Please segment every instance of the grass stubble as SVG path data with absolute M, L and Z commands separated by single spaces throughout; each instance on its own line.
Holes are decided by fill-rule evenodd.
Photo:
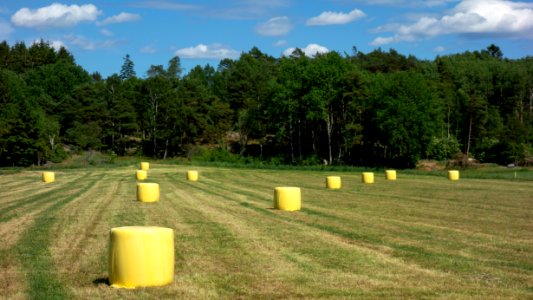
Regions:
M 50 187 L 41 191 L 43 184 L 29 182 L 29 172 L 0 177 L 0 183 L 14 189 L 1 191 L 0 217 L 4 216 L 0 232 L 9 235 L 9 242 L 0 247 L 0 295 L 11 298 L 143 299 L 180 298 L 195 299 L 218 298 L 390 298 L 475 299 L 498 298 L 524 299 L 533 297 L 533 189 L 532 183 L 486 179 L 462 179 L 455 183 L 440 177 L 398 173 L 398 182 L 387 181 L 378 173 L 374 185 L 361 184 L 359 174 L 309 171 L 228 169 L 200 167 L 200 182 L 185 181 L 186 167 L 152 164 L 148 180 L 161 185 L 161 201 L 152 204 L 135 201 L 134 167 L 94 170 L 89 174 L 82 170 L 70 171 Z M 128 290 L 111 288 L 106 284 L 109 228 L 126 225 L 152 225 L 173 228 L 175 232 L 176 263 L 174 283 L 165 287 Z M 274 186 L 302 186 L 303 209 L 299 212 L 284 212 L 271 209 Z M 326 190 L 324 185 L 325 175 L 342 175 L 342 190 Z M 23 179 L 28 183 L 26 191 L 18 181 Z

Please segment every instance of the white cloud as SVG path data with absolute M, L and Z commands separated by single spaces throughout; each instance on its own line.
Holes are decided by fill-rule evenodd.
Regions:
M 63 41 L 58 40 L 55 40 L 51 41 L 46 41 L 46 43 L 48 43 L 50 47 L 52 47 L 56 52 L 60 50 L 61 48 L 62 47 L 67 48 L 67 47 Z M 43 40 L 35 40 L 30 44 L 37 44 L 41 42 Z
M 122 41 L 109 39 L 101 41 L 97 41 L 91 40 L 83 36 L 70 34 L 64 37 L 69 43 L 82 49 L 92 51 L 101 49 L 112 48 L 124 42 Z
M 275 42 L 274 45 L 276 47 L 280 47 L 285 46 L 287 45 L 287 41 L 285 40 L 279 40 Z
M 315 56 L 318 53 L 326 53 L 330 50 L 323 46 L 317 44 L 311 43 L 313 44 L 308 44 L 305 48 L 301 49 L 305 54 L 306 56 L 311 57 Z M 293 53 L 296 48 L 287 48 L 283 53 L 284 56 L 289 56 Z
M 109 17 L 100 22 L 96 23 L 100 26 L 117 23 L 131 22 L 140 20 L 140 16 L 141 15 L 122 12 L 120 14 Z
M 266 36 L 279 36 L 286 35 L 293 27 L 288 17 L 284 16 L 280 16 L 282 17 L 277 17 L 269 19 L 268 21 L 257 25 L 255 29 L 258 34 Z
M 148 54 L 152 54 L 157 52 L 157 49 L 151 45 L 148 45 L 140 49 L 140 52 L 143 53 Z
M 445 51 L 445 48 L 442 46 L 439 46 L 435 47 L 433 51 L 437 53 L 440 53 Z
M 53 40 L 55 41 L 51 41 L 50 46 L 51 44 L 51 47 L 55 49 L 57 51 L 59 51 L 62 47 L 67 49 L 67 47 L 63 41 L 57 40 Z
M 69 6 L 58 3 L 54 3 L 49 6 L 39 8 L 34 10 L 27 8 L 23 8 L 19 10 L 11 17 L 11 21 L 17 26 L 24 27 L 69 27 L 85 21 L 94 21 L 101 12 L 92 4 L 77 6 L 79 5 L 71 5 Z
M 235 50 L 223 46 L 219 44 L 206 45 L 202 44 L 196 45 L 198 46 L 179 49 L 174 54 L 184 58 L 192 58 L 215 59 L 234 58 L 238 57 L 239 53 Z
M 4 22 L 0 20 L 0 40 L 7 40 L 9 35 L 14 31 L 10 24 Z
M 515 37 L 533 39 L 533 3 L 507 1 L 505 0 L 463 0 L 448 14 L 439 18 L 431 17 L 423 17 L 413 24 L 399 26 L 394 30 L 390 30 L 396 33 L 391 37 L 378 37 L 370 44 L 375 45 L 382 45 L 387 43 L 412 40 L 447 34 L 481 35 L 490 36 L 500 36 Z
M 401 35 L 395 34 L 394 36 L 390 37 L 379 37 L 375 39 L 370 44 L 370 45 L 375 46 L 381 46 L 386 44 L 402 42 L 407 41 L 412 41 L 416 40 L 416 37 L 412 35 Z
M 357 9 L 355 9 L 348 13 L 326 11 L 320 14 L 319 16 L 313 17 L 307 20 L 306 25 L 310 26 L 325 25 L 340 25 L 349 23 L 357 20 L 366 16 L 365 13 Z
M 104 27 L 101 31 L 100 29 L 100 33 L 105 36 L 113 36 L 113 32 L 112 32 L 109 30 L 105 28 Z
M 393 36 L 395 37 L 378 37 L 373 40 L 370 44 L 370 45 L 375 46 L 379 46 L 395 42 L 399 42 L 398 36 Z

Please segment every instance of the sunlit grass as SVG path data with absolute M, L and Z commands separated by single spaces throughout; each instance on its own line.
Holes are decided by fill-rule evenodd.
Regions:
M 199 182 L 186 182 L 185 173 L 191 167 L 152 163 L 148 180 L 161 185 L 161 201 L 154 203 L 135 202 L 135 165 L 110 169 L 92 168 L 89 176 L 85 169 L 66 169 L 52 186 L 29 182 L 30 178 L 40 179 L 34 171 L 0 176 L 0 184 L 14 187 L 0 199 L 0 213 L 4 209 L 3 233 L 10 242 L 0 248 L 0 293 L 8 298 L 37 298 L 46 294 L 47 298 L 119 299 L 296 298 L 444 298 L 463 299 L 510 298 L 521 299 L 533 297 L 533 186 L 529 180 L 497 179 L 498 170 L 478 174 L 461 171 L 461 180 L 454 182 L 447 180 L 444 171 L 441 175 L 398 171 L 398 181 L 387 181 L 382 171 L 376 171 L 374 184 L 362 184 L 359 171 L 239 169 L 196 166 L 200 173 Z M 109 228 L 125 225 L 153 225 L 173 228 L 175 232 L 176 263 L 174 283 L 164 287 L 129 290 L 113 289 L 107 285 L 107 252 Z M 277 186 L 298 186 L 302 188 L 303 209 L 297 213 L 273 210 L 273 189 Z M 327 174 L 342 176 L 343 189 L 330 191 L 324 187 Z M 532 171 L 518 171 L 523 178 L 530 178 Z M 27 182 L 27 189 L 17 182 Z

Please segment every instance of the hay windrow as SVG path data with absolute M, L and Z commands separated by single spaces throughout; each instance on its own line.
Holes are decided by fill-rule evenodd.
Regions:
M 422 176 L 402 173 L 401 184 L 378 177 L 375 185 L 361 184 L 361 175 L 342 171 L 343 187 L 335 192 L 324 188 L 325 172 L 317 172 L 199 168 L 203 179 L 191 184 L 184 176 L 187 166 L 158 165 L 150 171 L 151 179 L 161 184 L 162 201 L 151 203 L 136 201 L 135 193 L 136 181 L 130 168 L 100 169 L 90 174 L 74 171 L 60 177 L 70 184 L 60 184 L 43 197 L 21 197 L 23 205 L 11 208 L 1 233 L 7 233 L 8 243 L 0 249 L 8 258 L 1 258 L 0 292 L 14 298 L 26 296 L 20 292 L 28 285 L 30 291 L 40 291 L 53 297 L 91 299 L 232 298 L 445 298 L 527 298 L 532 296 L 533 266 L 532 187 L 527 182 L 463 178 L 453 183 L 444 176 Z M 165 287 L 130 290 L 111 289 L 107 284 L 108 235 L 110 228 L 124 225 L 159 226 L 175 229 L 175 282 Z M 273 210 L 272 188 L 284 185 L 302 187 L 303 208 L 296 212 Z M 41 290 L 44 283 L 51 287 Z

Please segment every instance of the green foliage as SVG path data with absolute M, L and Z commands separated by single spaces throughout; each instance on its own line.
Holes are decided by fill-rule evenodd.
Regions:
M 321 158 L 316 155 L 311 155 L 300 161 L 300 164 L 304 166 L 316 166 L 325 164 L 321 160 Z
M 26 166 L 39 163 L 40 159 L 44 150 L 43 144 L 39 142 L 42 128 L 39 127 L 43 113 L 40 107 L 35 103 L 35 99 L 29 95 L 26 85 L 20 76 L 10 71 L 4 70 L 0 70 L 0 93 L 2 97 L 0 104 L 0 134 L 0 164 L 11 166 Z
M 372 83 L 369 101 L 371 107 L 369 123 L 367 129 L 368 142 L 375 144 L 373 152 L 383 155 L 384 162 L 397 167 L 414 167 L 416 163 L 423 155 L 427 147 L 439 126 L 442 119 L 441 108 L 430 83 L 420 74 L 412 72 L 397 72 L 397 73 L 377 75 Z
M 59 163 L 63 161 L 69 157 L 68 153 L 61 147 L 57 147 L 54 151 L 48 154 L 47 159 L 54 163 Z
M 223 59 L 216 69 L 208 65 L 198 66 L 183 75 L 179 57 L 172 57 L 166 66 L 153 64 L 147 71 L 148 78 L 136 78 L 132 59 L 126 55 L 120 72 L 104 79 L 97 73 L 90 75 L 76 64 L 71 54 L 63 48 L 56 51 L 44 40 L 27 47 L 22 41 L 11 46 L 5 40 L 0 46 L 0 139 L 0 166 L 43 164 L 50 160 L 56 162 L 66 157 L 63 147 L 77 151 L 95 150 L 115 153 L 119 156 L 136 154 L 165 159 L 188 154 L 188 149 L 203 146 L 210 148 L 225 148 L 226 144 L 236 143 L 240 160 L 247 162 L 323 165 L 325 159 L 329 165 L 413 167 L 421 157 L 444 159 L 450 157 L 457 149 L 484 162 L 530 164 L 533 139 L 533 119 L 531 97 L 533 86 L 533 58 L 506 59 L 498 46 L 492 44 L 483 50 L 438 57 L 433 61 L 422 61 L 412 56 L 405 56 L 392 49 L 387 52 L 378 49 L 367 54 L 354 50 L 352 56 L 331 52 L 308 57 L 298 48 L 288 57 L 274 58 L 254 47 L 235 60 Z M 211 160 L 218 155 L 207 155 L 206 160 Z M 223 155 L 218 159 L 234 161 Z
M 120 75 L 120 79 L 125 80 L 136 77 L 136 73 L 134 69 L 134 64 L 132 60 L 131 59 L 129 53 L 125 55 L 123 64 L 121 68 Z
M 497 138 L 483 137 L 481 141 L 477 143 L 476 147 L 473 152 L 473 156 L 477 159 L 482 162 L 493 162 L 497 159 L 496 155 L 501 155 L 501 153 L 498 153 L 497 147 L 500 143 Z
M 450 159 L 455 155 L 460 152 L 460 145 L 455 137 L 452 136 L 447 138 L 441 138 L 433 137 L 427 147 L 426 154 L 429 159 L 433 159 L 442 161 L 445 160 Z
M 101 145 L 100 137 L 102 129 L 96 122 L 83 123 L 75 122 L 71 128 L 66 131 L 66 138 L 72 142 L 76 145 L 81 149 L 93 149 L 97 150 L 101 149 L 102 143 Z
M 244 163 L 245 159 L 241 156 L 236 154 L 231 153 L 225 149 L 221 148 L 217 148 L 211 149 L 204 147 L 197 147 L 194 152 L 191 158 L 193 161 L 208 162 L 214 162 L 237 163 Z

